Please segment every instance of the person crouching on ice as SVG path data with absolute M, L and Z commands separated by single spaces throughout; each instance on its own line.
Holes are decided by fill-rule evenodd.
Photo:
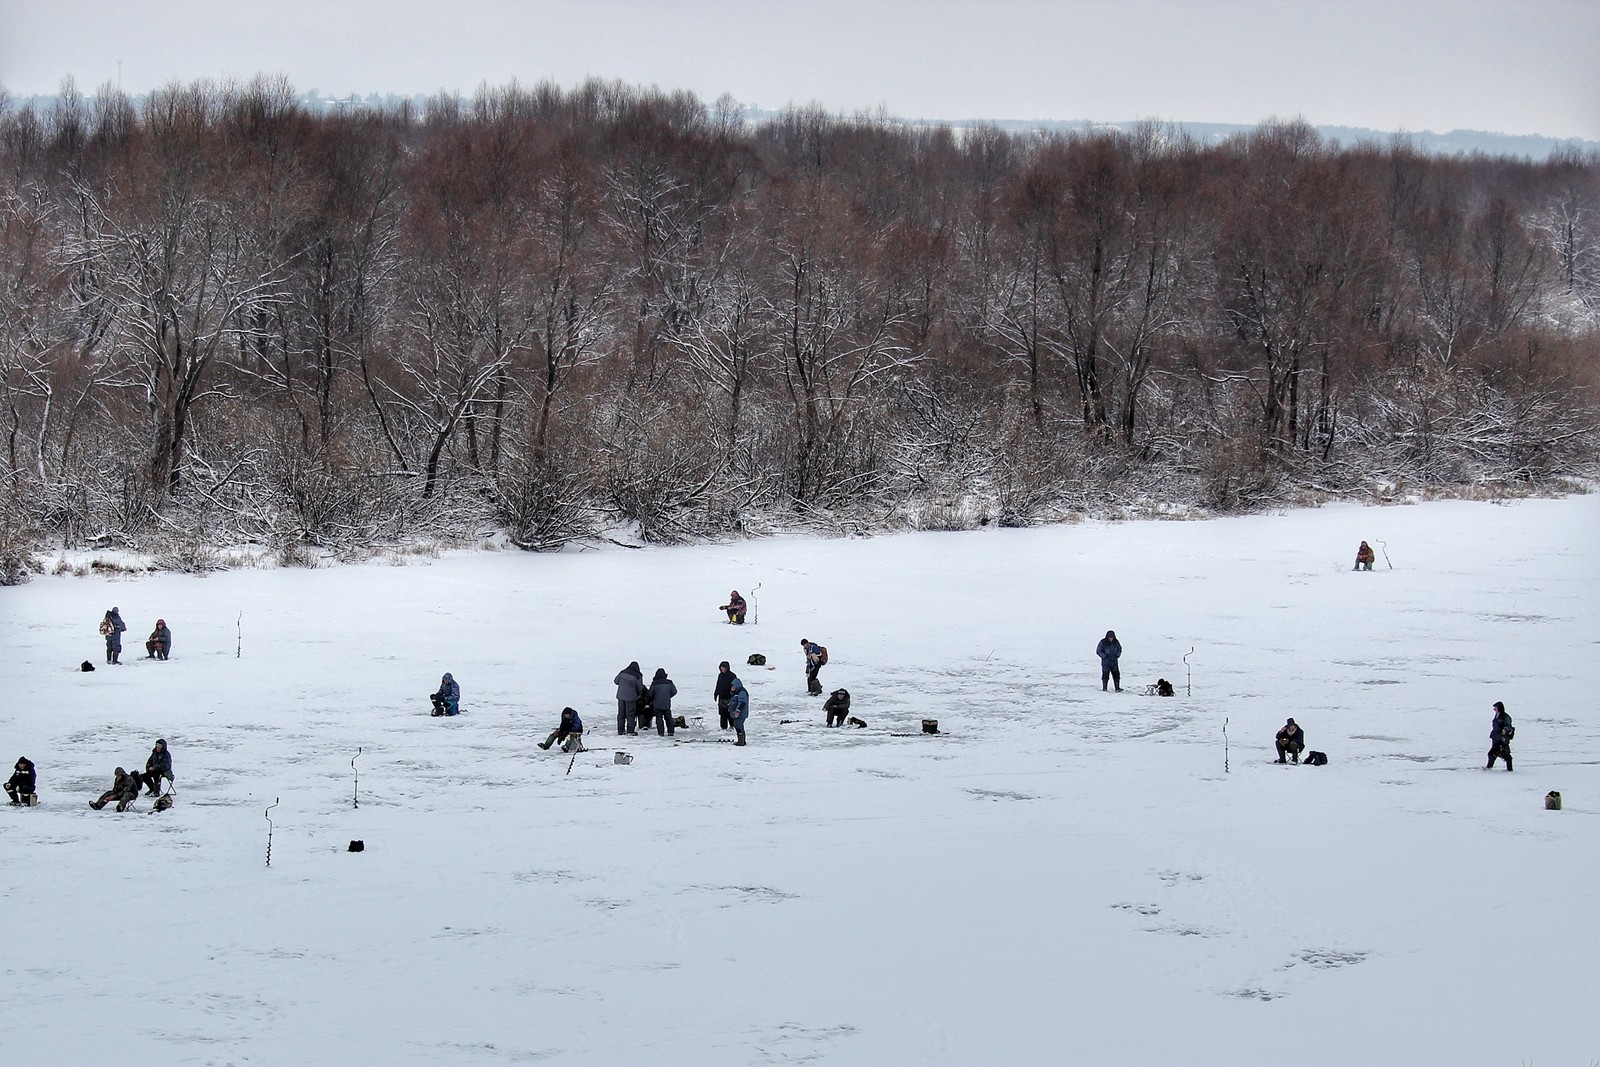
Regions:
M 1276 746 L 1278 755 L 1276 763 L 1286 763 L 1286 755 L 1292 762 L 1299 764 L 1299 754 L 1304 750 L 1304 734 L 1293 718 L 1288 718 L 1284 727 L 1279 730 L 1276 736 Z
M 583 725 L 577 712 L 572 707 L 563 707 L 558 728 L 549 735 L 544 742 L 539 743 L 539 748 L 547 750 L 555 744 L 560 744 L 563 752 L 584 752 L 581 741 Z
M 850 711 L 851 697 L 848 690 L 842 688 L 833 691 L 825 702 L 823 708 L 826 714 L 826 726 L 831 727 L 842 727 L 845 723 Z
M 744 624 L 746 613 L 746 602 L 736 589 L 730 592 L 729 602 L 721 607 L 727 614 L 730 623 L 740 625 Z
M 172 643 L 172 633 L 163 619 L 158 619 L 154 628 L 146 642 L 147 658 L 165 660 L 169 659 Z
M 1360 544 L 1355 560 L 1354 570 L 1363 570 L 1372 571 L 1375 559 L 1375 555 L 1373 550 L 1367 542 L 1363 540 Z

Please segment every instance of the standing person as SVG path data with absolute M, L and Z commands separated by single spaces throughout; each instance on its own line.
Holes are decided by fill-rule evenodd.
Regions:
M 558 726 L 538 747 L 547 750 L 554 744 L 560 743 L 564 752 L 584 751 L 582 741 L 583 724 L 577 712 L 572 707 L 563 707 Z
M 172 633 L 163 619 L 158 619 L 155 626 L 146 642 L 147 658 L 155 658 L 166 661 L 169 657 L 172 643 Z
M 130 774 L 120 767 L 116 767 L 114 773 L 114 780 L 111 788 L 89 805 L 95 810 L 102 810 L 107 803 L 116 801 L 116 812 L 124 812 L 139 796 L 139 779 L 137 775 Z
M 663 668 L 659 668 L 655 671 L 649 690 L 650 702 L 656 717 L 656 725 L 658 736 L 672 736 L 675 730 L 670 700 L 678 693 L 676 685 L 672 682 Z
M 459 714 L 460 688 L 450 672 L 445 672 L 442 677 L 438 690 L 430 696 L 433 716 L 453 716 Z
M 120 665 L 120 653 L 122 649 L 121 635 L 127 628 L 119 613 L 119 609 L 115 606 L 105 613 L 98 631 L 105 637 L 106 647 L 106 663 Z
M 1304 733 L 1291 716 L 1277 733 L 1275 740 L 1277 755 L 1276 763 L 1286 763 L 1286 756 L 1298 765 L 1299 755 L 1304 748 Z
M 25 757 L 19 757 L 15 765 L 13 774 L 6 784 L 5 789 L 13 805 L 21 805 L 25 799 L 36 792 L 36 772 L 35 765 Z
M 1513 771 L 1513 763 L 1510 742 L 1514 736 L 1515 731 L 1512 721 L 1502 702 L 1496 701 L 1493 705 L 1495 713 L 1492 720 L 1490 738 L 1491 742 L 1486 769 L 1492 769 L 1497 759 L 1503 758 L 1508 772 Z
M 841 688 L 832 692 L 824 704 L 824 710 L 827 716 L 826 723 L 827 727 L 842 727 L 845 723 L 850 711 L 851 697 L 848 690 Z
M 719 671 L 715 685 L 713 695 L 717 702 L 721 730 L 726 730 L 730 728 L 729 709 L 732 682 L 737 680 L 728 661 L 722 661 L 719 665 Z
M 731 693 L 729 705 L 729 718 L 736 732 L 735 746 L 746 746 L 745 726 L 749 712 L 749 697 L 742 682 L 735 677 L 731 683 Z
M 173 781 L 172 759 L 164 739 L 158 739 L 147 761 L 145 773 L 141 776 L 135 775 L 136 781 L 142 780 L 149 790 L 149 795 L 156 796 L 161 792 L 161 780 Z
M 737 590 L 731 590 L 728 603 L 720 607 L 727 613 L 729 623 L 740 625 L 744 624 L 746 613 L 746 601 Z
M 1108 680 L 1114 683 L 1116 691 L 1121 692 L 1120 681 L 1119 659 L 1122 652 L 1122 647 L 1113 630 L 1109 630 L 1097 645 L 1096 652 L 1101 661 L 1102 671 L 1102 690 L 1106 691 Z
M 1375 553 L 1364 539 L 1360 544 L 1355 560 L 1354 570 L 1363 570 L 1372 571 L 1375 559 Z
M 617 735 L 632 735 L 637 733 L 637 724 L 638 702 L 645 692 L 646 687 L 642 677 L 642 670 L 637 661 L 632 661 L 613 679 L 617 689 L 618 712 L 617 719 Z
M 799 640 L 805 656 L 808 693 L 812 695 L 821 695 L 823 688 L 818 676 L 820 668 L 828 663 L 828 652 L 825 646 L 811 642 L 803 637 Z

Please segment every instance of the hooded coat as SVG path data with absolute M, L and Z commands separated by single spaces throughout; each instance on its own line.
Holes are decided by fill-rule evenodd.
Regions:
M 638 663 L 634 660 L 614 678 L 614 683 L 617 687 L 617 698 L 619 702 L 636 702 L 646 691 L 641 669 Z
M 676 686 L 667 675 L 664 669 L 658 668 L 654 675 L 649 689 L 651 706 L 656 713 L 671 713 L 671 699 L 678 694 L 678 690 Z

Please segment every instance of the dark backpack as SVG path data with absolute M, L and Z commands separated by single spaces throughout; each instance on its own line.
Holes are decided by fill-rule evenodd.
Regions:
M 1501 737 L 1502 741 L 1507 742 L 1511 741 L 1515 735 L 1515 726 L 1509 721 L 1503 725 L 1501 732 Z

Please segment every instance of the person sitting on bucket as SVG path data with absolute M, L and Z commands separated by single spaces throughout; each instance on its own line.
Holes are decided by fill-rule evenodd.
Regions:
M 572 707 L 563 707 L 558 728 L 549 735 L 544 742 L 539 743 L 539 748 L 547 750 L 554 744 L 560 744 L 563 751 L 570 752 L 584 751 L 582 744 L 583 723 L 577 712 Z
M 153 630 L 146 641 L 147 657 L 165 660 L 169 659 L 172 643 L 172 633 L 163 619 L 158 619 Z
M 13 805 L 21 805 L 25 798 L 36 792 L 36 771 L 34 763 L 25 757 L 19 757 L 15 765 L 13 774 L 6 784 L 5 789 Z
M 1292 717 L 1287 719 L 1285 726 L 1278 731 L 1275 742 L 1278 754 L 1276 763 L 1286 763 L 1286 755 L 1292 762 L 1299 764 L 1299 754 L 1304 750 L 1304 733 Z
M 1360 544 L 1355 560 L 1354 570 L 1372 570 L 1375 557 L 1373 550 L 1364 539 Z
M 730 623 L 740 625 L 744 624 L 746 613 L 746 601 L 737 590 L 732 590 L 727 604 L 720 606 L 726 612 Z
M 450 716 L 459 714 L 460 688 L 450 672 L 446 672 L 442 677 L 440 687 L 430 698 L 433 706 L 432 715 L 437 716 L 443 715 Z

